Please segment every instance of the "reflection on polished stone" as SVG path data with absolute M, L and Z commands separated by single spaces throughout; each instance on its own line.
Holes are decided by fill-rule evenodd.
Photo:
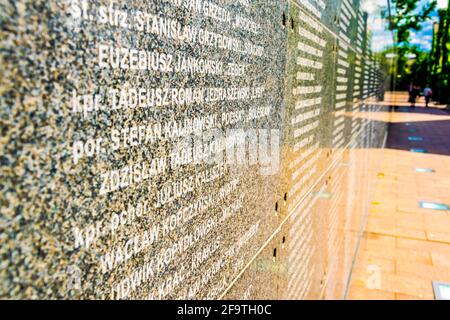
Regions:
M 331 193 L 326 191 L 321 191 L 323 192 L 319 192 L 315 194 L 316 195 L 320 198 L 323 199 L 329 199 L 333 196 L 332 195 Z M 312 194 L 314 195 L 314 193 Z
M 62 1 L 4 0 L 7 15 L 2 16 L 0 48 L 2 121 L 1 159 L 2 183 L 2 223 L 9 228 L 2 234 L 1 261 L 5 276 L 0 285 L 1 298 L 41 299 L 344 299 L 365 218 L 391 115 L 389 111 L 389 64 L 374 51 L 373 25 L 382 21 L 381 8 L 366 13 L 360 1 L 342 0 L 318 1 L 312 0 L 192 1 L 130 0 Z M 392 35 L 387 32 L 386 45 L 393 41 Z M 117 18 L 105 19 L 108 12 Z

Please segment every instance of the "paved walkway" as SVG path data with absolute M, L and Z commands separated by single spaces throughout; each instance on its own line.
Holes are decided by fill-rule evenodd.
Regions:
M 349 299 L 434 299 L 432 281 L 450 282 L 450 211 L 440 211 L 420 208 L 419 201 L 450 204 L 450 114 L 435 106 L 425 109 L 423 104 L 418 104 L 414 110 L 405 106 L 396 108 L 392 114 L 387 144 L 379 170 L 377 184 L 371 205 L 368 219 L 357 257 L 348 296 Z M 397 96 L 397 101 L 407 101 L 407 96 Z M 418 172 L 419 169 L 433 169 L 433 172 Z

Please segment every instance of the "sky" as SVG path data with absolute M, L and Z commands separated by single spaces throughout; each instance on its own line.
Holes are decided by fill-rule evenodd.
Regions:
M 432 18 L 426 22 L 422 26 L 422 30 L 417 32 L 411 32 L 411 43 L 417 45 L 422 49 L 426 51 L 431 51 L 433 36 L 433 23 L 438 20 L 437 10 L 435 10 L 432 15 Z M 420 8 L 430 2 L 429 0 L 421 0 L 419 7 Z M 438 0 L 441 2 L 446 2 L 446 0 Z
M 390 32 L 386 31 L 386 21 L 380 18 L 380 10 L 387 5 L 387 0 L 362 0 L 362 5 L 363 11 L 368 12 L 368 27 L 372 32 L 372 51 L 377 52 L 383 50 L 387 46 L 392 45 L 393 40 Z
M 390 33 L 386 31 L 386 22 L 379 17 L 379 8 L 386 6 L 387 0 L 363 0 L 363 7 L 369 14 L 371 20 L 368 25 L 370 26 L 373 33 L 373 51 L 381 51 L 386 46 L 392 43 Z M 421 31 L 411 31 L 411 43 L 416 45 L 425 51 L 429 51 L 431 50 L 433 34 L 433 22 L 438 21 L 437 10 L 432 14 L 432 19 L 423 24 Z M 418 10 L 428 3 L 429 3 L 429 0 L 419 0 Z M 448 0 L 438 0 L 440 7 L 447 7 Z

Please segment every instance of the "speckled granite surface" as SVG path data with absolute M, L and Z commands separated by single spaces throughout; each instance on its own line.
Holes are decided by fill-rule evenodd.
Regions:
M 351 264 L 348 259 L 356 240 L 341 229 L 346 216 L 357 216 L 351 226 L 356 226 L 368 193 L 354 201 L 350 199 L 359 181 L 353 181 L 364 169 L 366 153 L 356 152 L 381 144 L 385 127 L 356 117 L 358 111 L 377 111 L 372 99 L 380 80 L 376 64 L 372 64 L 359 2 L 345 0 L 355 13 L 348 13 L 341 1 L 313 1 L 218 1 L 154 0 L 104 1 L 0 0 L 0 105 L 1 141 L 0 298 L 63 299 L 255 299 L 339 297 Z M 347 79 L 343 108 L 338 98 L 339 74 Z M 342 36 L 339 16 L 344 14 L 351 25 Z M 338 54 L 341 41 L 350 53 Z M 336 105 L 344 110 L 338 115 L 345 120 L 336 120 Z M 348 67 L 339 67 L 340 57 Z

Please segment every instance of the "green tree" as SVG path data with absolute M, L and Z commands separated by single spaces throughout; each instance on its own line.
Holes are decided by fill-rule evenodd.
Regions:
M 429 62 L 429 53 L 422 50 L 419 46 L 412 46 L 392 47 L 386 47 L 385 50 L 379 53 L 381 59 L 386 61 L 385 64 L 390 66 L 388 73 L 396 75 L 395 83 L 395 87 L 401 90 L 406 90 L 410 83 L 413 83 L 422 87 L 423 88 L 429 82 L 429 74 L 428 70 Z M 389 59 L 385 58 L 390 56 L 395 56 L 395 63 L 390 63 Z
M 391 0 L 394 8 L 391 13 L 388 7 L 383 13 L 384 18 L 389 19 L 389 29 L 394 31 L 396 34 L 396 41 L 398 46 L 409 46 L 410 36 L 412 30 L 419 31 L 422 29 L 422 24 L 429 19 L 431 14 L 435 9 L 437 4 L 437 0 L 432 0 L 420 8 L 417 7 L 420 1 L 414 0 Z
M 383 12 L 383 17 L 389 21 L 388 29 L 393 31 L 395 36 L 394 48 L 387 48 L 388 52 L 392 53 L 396 56 L 396 60 L 394 73 L 396 77 L 395 83 L 397 88 L 406 88 L 408 84 L 412 82 L 422 86 L 429 81 L 429 76 L 428 72 L 430 64 L 430 60 L 427 53 L 410 43 L 412 31 L 420 31 L 424 22 L 430 19 L 433 12 L 435 11 L 437 4 L 437 0 L 431 0 L 425 4 L 421 1 L 415 0 L 391 0 L 392 7 L 387 7 Z
M 433 43 L 433 48 L 430 57 L 430 70 L 432 78 L 432 82 L 435 86 L 434 95 L 436 99 L 442 103 L 450 104 L 450 58 L 449 54 L 450 48 L 450 5 L 447 9 L 443 9 L 438 12 L 440 22 L 435 24 Z

